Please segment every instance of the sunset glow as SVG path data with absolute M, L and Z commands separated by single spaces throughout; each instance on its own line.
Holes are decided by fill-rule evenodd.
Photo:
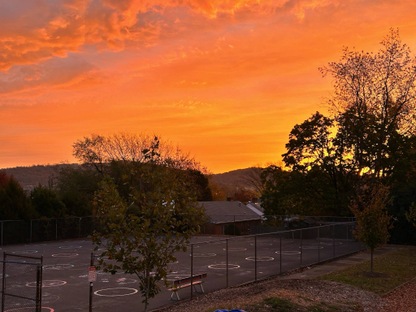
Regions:
M 291 128 L 317 111 L 326 112 L 325 98 L 332 92 L 331 79 L 322 77 L 317 68 L 339 59 L 345 46 L 359 50 L 378 51 L 379 43 L 392 27 L 399 29 L 401 39 L 416 53 L 416 1 L 396 1 L 338 0 L 56 0 L 0 0 L 0 168 L 73 162 L 72 143 L 92 134 L 106 135 L 120 132 L 157 134 L 188 152 L 210 171 L 216 173 L 252 166 L 280 162 Z

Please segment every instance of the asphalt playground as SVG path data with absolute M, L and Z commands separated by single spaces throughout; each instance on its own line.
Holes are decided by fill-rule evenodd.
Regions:
M 287 272 L 297 268 L 311 265 L 360 250 L 361 245 L 353 240 L 325 238 L 315 239 L 303 239 L 273 235 L 261 235 L 263 236 L 223 238 L 204 236 L 193 238 L 191 247 L 185 252 L 177 253 L 177 262 L 170 264 L 169 281 L 200 273 L 208 273 L 204 285 L 205 293 L 223 288 L 233 286 Z M 90 285 L 90 261 L 93 248 L 91 241 L 85 240 L 58 241 L 14 246 L 3 246 L 0 251 L 12 255 L 43 257 L 42 312 L 62 312 L 89 311 Z M 143 311 L 137 276 L 120 273 L 112 274 L 97 271 L 95 275 L 96 279 L 92 288 L 92 311 L 98 312 L 119 311 Z M 31 264 L 36 260 L 8 256 L 7 260 L 15 261 L 6 265 L 5 284 L 5 292 L 4 301 L 5 312 L 24 311 L 34 311 L 34 303 L 19 296 L 36 298 L 36 266 Z M 149 309 L 155 309 L 175 303 L 171 298 L 171 292 L 162 285 L 162 291 L 150 303 Z M 181 299 L 200 295 L 187 288 L 179 292 Z

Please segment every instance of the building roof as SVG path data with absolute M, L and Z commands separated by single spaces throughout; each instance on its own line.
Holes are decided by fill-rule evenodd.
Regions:
M 203 201 L 205 202 L 200 202 L 204 208 L 206 214 L 209 218 L 211 223 L 217 224 L 226 223 L 231 223 L 235 222 L 248 221 L 261 220 L 261 216 L 250 208 L 240 202 L 236 201 Z

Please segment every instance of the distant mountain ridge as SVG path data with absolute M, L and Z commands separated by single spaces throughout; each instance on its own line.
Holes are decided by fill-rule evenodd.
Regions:
M 12 175 L 22 186 L 26 190 L 30 190 L 39 185 L 47 186 L 54 183 L 59 174 L 59 171 L 69 166 L 75 167 L 80 165 L 74 164 L 58 164 L 54 165 L 39 165 L 24 167 L 5 168 L 0 170 L 5 172 L 9 175 Z M 253 179 L 259 176 L 262 168 L 251 167 L 250 168 L 238 169 L 223 173 L 209 175 L 210 178 L 217 184 L 222 187 L 235 189 L 236 187 L 241 188 L 253 188 Z
M 55 165 L 38 165 L 26 167 L 20 167 L 8 168 L 0 169 L 0 171 L 6 172 L 6 174 L 13 176 L 20 184 L 25 190 L 31 190 L 35 187 L 39 185 L 47 186 L 54 182 L 58 176 L 60 171 L 65 168 L 79 166 L 76 164 L 59 164 Z

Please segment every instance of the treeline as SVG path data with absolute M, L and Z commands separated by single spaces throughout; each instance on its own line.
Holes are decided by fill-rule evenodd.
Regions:
M 391 30 L 389 34 L 381 43 L 382 47 L 376 54 L 345 49 L 341 61 L 329 63 L 327 67 L 320 68 L 323 74 L 332 76 L 334 83 L 334 94 L 329 100 L 330 117 L 317 112 L 303 122 L 294 126 L 289 135 L 289 141 L 286 145 L 287 152 L 282 155 L 285 167 L 273 166 L 266 168 L 262 175 L 263 187 L 262 202 L 267 214 L 335 215 L 344 216 L 354 215 L 362 217 L 367 226 L 383 223 L 385 228 L 390 229 L 390 242 L 415 244 L 416 232 L 409 216 L 414 216 L 416 196 L 416 59 L 411 55 L 408 47 L 402 43 L 396 30 Z M 386 213 L 391 219 L 385 218 Z
M 24 220 L 40 218 L 59 218 L 71 216 L 83 217 L 95 215 L 94 196 L 99 189 L 104 178 L 111 177 L 122 189 L 124 184 L 120 182 L 124 179 L 122 171 L 128 160 L 117 159 L 107 160 L 101 159 L 97 163 L 95 159 L 88 159 L 83 165 L 75 166 L 62 166 L 52 182 L 47 185 L 37 185 L 31 191 L 26 191 L 13 176 L 4 171 L 0 171 L 0 220 Z M 196 200 L 203 201 L 213 200 L 207 177 L 199 168 L 186 167 L 174 169 L 181 170 L 189 183 L 188 188 L 192 185 Z M 140 165 L 145 166 L 145 160 L 136 161 Z M 141 154 L 140 148 L 137 153 Z M 128 139 L 133 140 L 133 136 Z M 129 190 L 124 190 L 125 194 Z M 97 139 L 95 136 L 92 140 Z

